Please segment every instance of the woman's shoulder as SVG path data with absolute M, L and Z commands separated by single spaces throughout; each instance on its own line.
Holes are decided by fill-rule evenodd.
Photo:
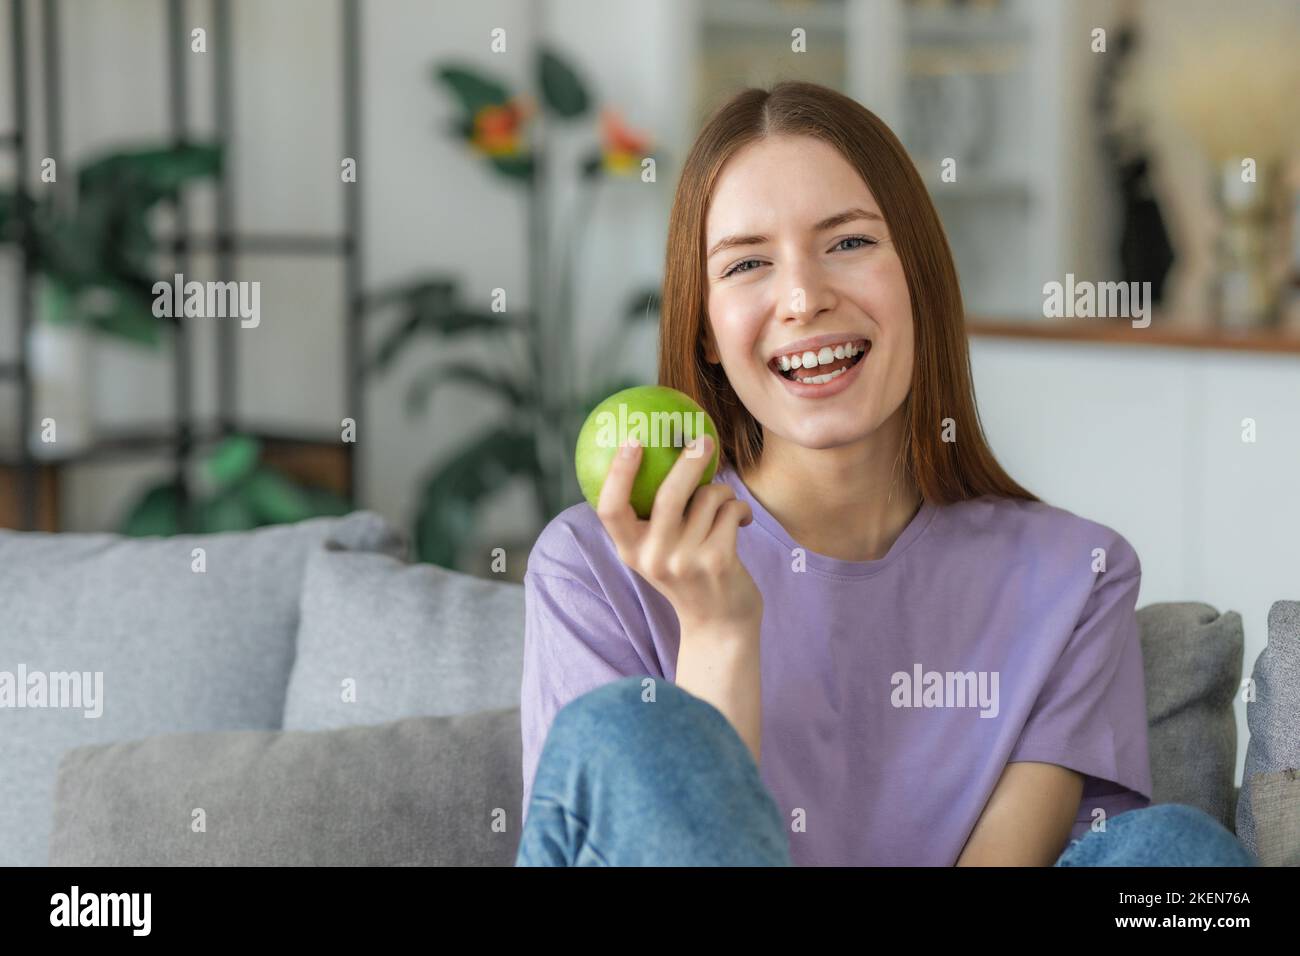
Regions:
M 1134 547 L 1120 531 L 1103 521 L 1086 517 L 1066 508 L 1043 501 L 1000 496 L 987 495 L 943 506 L 944 523 L 952 534 L 965 539 L 981 538 L 990 543 L 997 542 L 1040 560 L 1058 559 L 1072 565 L 1083 558 L 1100 569 L 1140 575 L 1140 560 Z
M 613 543 L 590 504 L 583 501 L 566 508 L 550 520 L 536 539 L 528 558 L 527 569 L 529 573 L 576 579 L 591 585 L 611 573 L 619 573 L 623 567 Z

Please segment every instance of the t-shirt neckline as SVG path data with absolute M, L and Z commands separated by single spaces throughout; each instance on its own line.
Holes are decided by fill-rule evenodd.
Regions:
M 938 509 L 934 502 L 923 500 L 919 509 L 892 544 L 885 556 L 874 560 L 852 561 L 835 558 L 809 549 L 797 543 L 780 523 L 764 508 L 731 465 L 723 465 L 719 470 L 718 477 L 732 486 L 738 497 L 750 504 L 754 517 L 754 523 L 778 542 L 787 553 L 792 553 L 797 549 L 802 550 L 806 567 L 831 576 L 854 578 L 868 577 L 877 574 L 897 561 L 926 530 L 932 522 Z

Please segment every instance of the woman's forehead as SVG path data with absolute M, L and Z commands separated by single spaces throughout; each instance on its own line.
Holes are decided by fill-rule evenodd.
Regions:
M 801 136 L 802 141 L 823 147 L 818 156 L 828 152 L 835 163 L 809 157 L 805 147 L 777 146 L 762 152 L 772 141 L 764 140 L 746 147 L 724 167 L 715 186 L 706 214 L 706 237 L 710 245 L 732 233 L 760 233 L 765 230 L 784 229 L 813 230 L 820 222 L 851 208 L 859 208 L 875 216 L 883 215 L 870 189 L 854 167 L 832 147 Z M 809 162 L 817 168 L 807 169 Z

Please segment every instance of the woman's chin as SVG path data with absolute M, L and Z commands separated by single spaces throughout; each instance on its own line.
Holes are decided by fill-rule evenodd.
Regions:
M 841 423 L 831 427 L 809 427 L 809 422 L 790 423 L 792 427 L 778 430 L 766 429 L 767 436 L 777 435 L 781 443 L 809 451 L 822 451 L 840 448 L 849 448 L 868 442 L 879 429 L 870 422 L 865 420 L 849 427 Z

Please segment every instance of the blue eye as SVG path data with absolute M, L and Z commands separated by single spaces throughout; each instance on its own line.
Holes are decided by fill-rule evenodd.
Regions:
M 739 268 L 750 263 L 758 262 L 758 260 L 750 259 L 749 260 L 745 260 L 734 265 L 723 274 L 723 279 L 739 272 L 747 272 L 753 270 L 743 269 Z
M 850 251 L 878 244 L 878 240 L 863 236 L 851 236 L 841 240 L 834 248 L 839 249 L 843 243 L 854 241 L 861 242 L 865 246 L 856 246 L 843 251 Z M 740 267 L 755 263 L 762 264 L 758 259 L 748 259 L 737 263 L 723 273 L 722 278 L 727 278 L 734 274 L 754 271 Z

